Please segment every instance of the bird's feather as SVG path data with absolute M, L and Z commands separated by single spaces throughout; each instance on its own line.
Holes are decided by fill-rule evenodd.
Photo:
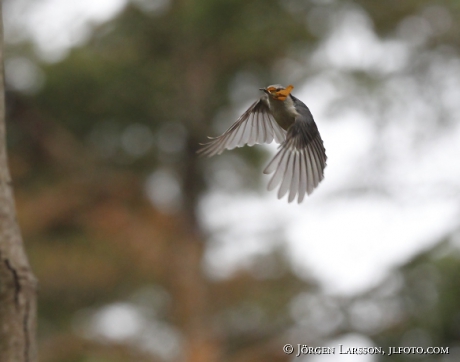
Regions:
M 268 184 L 268 191 L 274 190 L 279 185 L 278 199 L 288 194 L 288 202 L 292 202 L 297 197 L 298 203 L 302 202 L 306 194 L 311 194 L 324 177 L 327 158 L 321 137 L 311 114 L 307 106 L 291 94 L 292 86 L 281 89 L 278 93 L 284 97 L 273 96 L 273 99 L 269 98 L 272 91 L 282 86 L 268 86 L 266 93 L 257 101 L 225 132 L 202 146 L 198 153 L 204 156 L 211 156 L 222 153 L 226 149 L 264 143 L 270 143 L 274 140 L 280 144 L 279 150 L 264 170 L 265 175 L 274 173 Z
M 264 170 L 266 174 L 274 173 L 268 185 L 268 189 L 272 190 L 280 185 L 278 194 L 278 198 L 282 198 L 289 190 L 288 202 L 292 202 L 298 195 L 298 202 L 301 203 L 304 198 L 305 194 L 311 194 L 319 183 L 324 178 L 323 172 L 326 165 L 326 155 L 322 140 L 312 119 L 307 121 L 304 119 L 298 119 L 288 130 L 285 141 L 281 145 L 277 153 Z
M 281 128 L 270 113 L 267 101 L 266 96 L 262 96 L 259 100 L 252 104 L 250 108 L 225 132 L 220 136 L 213 138 L 197 152 L 201 155 L 210 157 L 221 153 L 226 149 L 230 150 L 234 148 L 246 145 L 252 146 L 256 144 L 267 143 L 271 143 L 274 139 L 276 143 L 281 143 L 285 140 L 286 131 Z

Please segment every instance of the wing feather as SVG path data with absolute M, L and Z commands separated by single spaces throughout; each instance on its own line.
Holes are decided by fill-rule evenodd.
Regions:
M 278 153 L 272 161 L 273 165 L 276 169 L 275 173 L 270 181 L 268 185 L 268 190 L 270 191 L 276 188 L 282 180 L 285 172 L 286 162 L 285 160 L 288 154 L 287 152 L 278 152 Z M 264 172 L 265 174 L 267 169 L 267 168 L 271 166 L 269 165 Z
M 295 152 L 293 156 L 294 156 L 293 167 L 293 174 L 292 181 L 290 186 L 290 190 L 288 200 L 289 203 L 293 201 L 298 191 L 298 188 L 300 180 L 299 181 L 300 175 L 299 173 L 300 169 L 300 157 L 299 152 Z
M 315 186 L 314 174 L 312 160 L 311 153 L 311 149 L 310 145 L 307 145 L 305 151 L 305 156 L 307 164 L 307 189 L 306 191 L 308 195 L 312 193 Z
M 282 198 L 288 191 L 291 185 L 293 174 L 293 164 L 295 152 L 286 152 L 287 157 L 286 164 L 286 168 L 283 173 L 284 177 L 283 177 L 281 185 L 278 191 L 278 198 Z
M 274 139 L 278 144 L 284 141 L 286 133 L 277 123 L 271 114 L 268 106 L 268 102 L 264 94 L 258 101 L 254 102 L 248 110 L 225 132 L 220 136 L 214 138 L 210 138 L 209 142 L 201 145 L 203 146 L 198 151 L 199 155 L 211 157 L 217 154 L 221 154 L 225 149 L 229 150 L 237 147 L 241 147 L 245 145 L 253 146 L 254 144 L 267 143 L 271 143 Z
M 300 153 L 300 170 L 299 168 L 300 178 L 298 194 L 298 203 L 300 203 L 303 201 L 305 194 L 304 190 L 306 190 L 307 186 L 307 171 L 306 160 L 304 156 L 304 152 L 303 149 Z
M 322 179 L 327 158 L 321 137 L 312 118 L 310 119 L 296 119 L 293 125 L 289 128 L 285 139 L 281 144 L 277 153 L 264 170 L 266 174 L 274 173 L 268 185 L 268 189 L 272 190 L 279 185 L 278 198 L 282 198 L 285 194 L 289 192 L 288 201 L 293 201 L 297 194 L 298 200 L 298 204 L 302 202 L 306 194 L 311 194 Z

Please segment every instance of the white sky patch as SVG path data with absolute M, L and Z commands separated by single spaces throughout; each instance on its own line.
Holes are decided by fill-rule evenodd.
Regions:
M 326 147 L 326 153 L 328 157 L 327 164 L 325 171 L 325 176 L 330 182 L 321 185 L 324 190 L 320 192 L 328 192 L 339 191 L 347 185 L 354 186 L 358 186 L 365 182 L 371 172 L 366 166 L 366 161 L 369 151 L 372 147 L 374 139 L 374 131 L 371 123 L 360 112 L 347 112 L 340 120 L 333 123 L 326 123 L 319 126 L 320 131 Z
M 436 195 L 452 196 L 459 195 L 460 191 L 460 185 L 457 180 L 460 180 L 460 164 L 455 156 L 460 156 L 460 123 L 450 129 L 450 132 L 441 133 L 434 138 L 427 140 L 411 152 L 407 152 L 403 162 L 396 162 L 385 176 L 388 180 L 387 182 L 394 187 L 400 186 L 407 189 L 409 185 L 412 189 L 406 191 L 411 192 L 415 192 L 414 186 L 419 186 L 419 188 L 426 188 L 426 185 L 438 185 L 439 189 L 433 189 Z M 404 179 L 400 176 L 404 174 Z
M 301 205 L 289 204 L 284 200 L 277 200 L 274 192 L 262 198 L 252 195 L 225 196 L 216 194 L 204 201 L 201 210 L 205 223 L 215 236 L 214 244 L 208 251 L 207 264 L 215 274 L 224 276 L 247 264 L 254 255 L 262 254 L 275 245 L 272 239 L 284 234 L 279 232 L 273 234 L 273 230 L 284 230 L 290 257 L 294 264 L 296 272 L 303 276 L 313 277 L 320 282 L 326 292 L 333 294 L 354 294 L 374 286 L 383 279 L 392 268 L 399 266 L 418 253 L 430 247 L 445 233 L 454 227 L 460 213 L 457 200 L 432 198 L 401 200 L 373 195 L 335 199 L 329 197 L 331 191 L 340 187 L 341 178 L 334 179 L 327 178 L 317 191 Z
M 181 203 L 181 189 L 177 178 L 175 174 L 166 169 L 158 169 L 149 176 L 146 181 L 146 191 L 148 199 L 154 204 L 156 208 L 167 214 L 173 213 L 179 210 Z
M 142 315 L 131 305 L 124 303 L 116 303 L 108 306 L 100 310 L 94 317 L 93 333 L 103 336 L 109 339 L 118 340 L 122 340 L 130 338 L 139 333 L 142 327 L 143 319 Z
M 458 211 L 455 206 L 447 202 L 436 204 L 430 202 L 425 205 L 399 205 L 387 199 L 383 199 L 367 197 L 360 200 L 346 199 L 322 207 L 312 208 L 292 221 L 287 227 L 291 256 L 298 272 L 313 276 L 322 282 L 326 292 L 333 294 L 351 294 L 363 291 L 375 285 L 383 279 L 388 271 L 411 258 L 414 254 L 432 246 L 443 233 L 453 225 Z
M 202 204 L 201 216 L 207 228 L 211 223 L 214 231 L 211 241 L 206 253 L 205 262 L 206 268 L 212 277 L 223 278 L 227 277 L 236 269 L 248 266 L 254 256 L 266 253 L 274 246 L 277 241 L 276 237 L 280 231 L 284 229 L 283 220 L 266 204 L 275 201 L 271 200 L 261 206 L 261 198 L 255 194 L 233 195 L 227 195 L 216 193 Z
M 300 359 L 301 362 L 356 362 L 372 362 L 377 361 L 376 356 L 369 354 L 365 355 L 349 354 L 345 354 L 349 348 L 368 348 L 375 347 L 371 340 L 365 336 L 358 334 L 347 334 L 328 343 L 325 347 L 335 348 L 335 354 L 328 354 L 308 356 Z M 386 354 L 389 351 L 385 351 Z
M 61 0 L 19 0 L 11 1 L 6 2 L 4 12 L 6 41 L 15 42 L 22 41 L 29 38 L 35 43 L 38 54 L 44 59 L 50 61 L 58 61 L 65 57 L 71 47 L 84 43 L 90 37 L 92 24 L 102 23 L 112 18 L 124 8 L 127 0 L 81 0 L 77 1 Z
M 7 86 L 21 92 L 30 93 L 34 93 L 40 89 L 44 82 L 44 74 L 38 66 L 28 59 L 23 57 L 10 57 L 5 60 L 5 78 Z
M 77 332 L 87 338 L 96 339 L 103 341 L 109 340 L 121 343 L 132 344 L 142 350 L 159 356 L 166 360 L 177 360 L 179 352 L 181 349 L 181 337 L 177 330 L 166 323 L 155 319 L 155 318 L 145 318 L 145 310 L 133 304 L 124 302 L 118 302 L 103 307 L 96 311 L 80 311 L 76 316 L 74 323 Z
M 407 63 L 409 51 L 403 42 L 394 40 L 380 41 L 372 30 L 372 22 L 364 11 L 355 9 L 338 13 L 335 17 L 335 25 L 331 34 L 318 50 L 313 58 L 313 64 L 322 68 L 331 67 L 347 70 L 352 69 L 368 71 L 372 71 L 385 74 L 390 73 L 402 68 Z

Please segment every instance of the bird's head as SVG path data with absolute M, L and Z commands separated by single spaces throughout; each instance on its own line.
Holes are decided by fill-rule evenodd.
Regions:
M 259 88 L 268 95 L 277 100 L 283 101 L 286 100 L 289 95 L 294 87 L 290 85 L 286 88 L 280 85 L 271 85 L 265 88 Z

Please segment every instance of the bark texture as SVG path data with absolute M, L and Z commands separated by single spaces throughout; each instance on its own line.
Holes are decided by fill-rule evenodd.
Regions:
M 0 2 L 0 362 L 37 362 L 36 341 L 36 280 L 32 272 L 25 252 L 19 227 L 17 220 L 10 176 L 7 160 L 5 125 L 5 98 L 3 60 L 3 27 L 1 6 Z

